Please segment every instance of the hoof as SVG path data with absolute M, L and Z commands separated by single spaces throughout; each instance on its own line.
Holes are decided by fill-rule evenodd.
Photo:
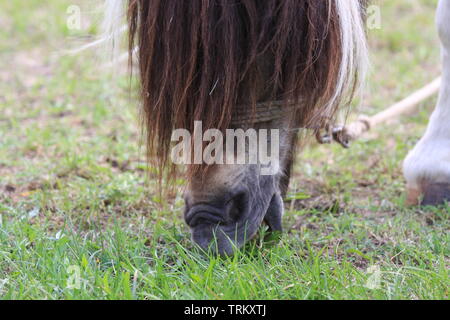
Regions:
M 421 185 L 421 190 L 409 188 L 407 192 L 407 198 L 406 203 L 410 206 L 420 205 L 427 206 L 436 206 L 444 204 L 447 202 L 450 202 L 450 183 L 425 183 Z
M 450 183 L 438 183 L 436 184 L 428 184 L 426 189 L 424 189 L 423 198 L 421 204 L 425 206 L 428 205 L 440 205 L 445 203 L 446 202 L 450 202 Z

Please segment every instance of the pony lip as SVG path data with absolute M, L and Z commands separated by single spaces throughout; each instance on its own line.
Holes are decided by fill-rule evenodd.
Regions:
M 250 240 L 256 235 L 259 225 L 257 226 L 253 224 L 242 223 L 238 223 L 233 226 L 227 226 L 207 224 L 199 225 L 191 229 L 192 235 L 192 239 L 201 249 L 223 256 L 230 256 L 234 254 L 236 250 L 240 249 L 246 242 Z

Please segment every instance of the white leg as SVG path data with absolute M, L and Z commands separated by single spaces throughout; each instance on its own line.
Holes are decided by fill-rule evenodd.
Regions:
M 437 22 L 440 38 L 442 43 L 443 69 L 443 75 L 442 86 L 437 106 L 431 117 L 429 125 L 424 136 L 410 153 L 404 163 L 404 174 L 407 181 L 408 195 L 408 204 L 418 204 L 421 198 L 423 198 L 422 204 L 427 205 L 433 205 L 440 204 L 446 201 L 450 201 L 450 0 L 440 0 L 437 11 Z

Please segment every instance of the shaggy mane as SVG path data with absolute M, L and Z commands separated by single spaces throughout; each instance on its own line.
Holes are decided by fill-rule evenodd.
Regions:
M 148 156 L 156 166 L 162 169 L 169 165 L 172 130 L 183 128 L 193 131 L 194 121 L 202 121 L 204 131 L 212 127 L 223 131 L 229 127 L 237 108 L 254 108 L 258 102 L 281 100 L 297 106 L 293 115 L 292 127 L 318 128 L 334 117 L 339 106 L 351 100 L 362 77 L 360 71 L 364 65 L 366 52 L 362 14 L 364 1 L 343 0 L 127 0 L 130 54 L 136 47 L 141 90 L 143 120 L 146 130 Z

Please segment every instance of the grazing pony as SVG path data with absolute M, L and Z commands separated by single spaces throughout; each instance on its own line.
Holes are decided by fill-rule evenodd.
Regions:
M 118 35 L 121 25 L 122 9 L 126 9 L 128 19 L 129 49 L 136 52 L 140 80 L 143 120 L 145 125 L 149 159 L 156 159 L 155 165 L 163 169 L 171 166 L 172 132 L 178 128 L 194 132 L 194 122 L 201 121 L 204 133 L 211 128 L 223 132 L 229 128 L 256 129 L 259 144 L 275 145 L 271 135 L 259 136 L 260 129 L 280 130 L 276 143 L 279 148 L 279 157 L 270 164 L 275 174 L 263 175 L 261 163 L 201 165 L 195 164 L 187 165 L 188 184 L 185 194 L 185 220 L 191 229 L 193 240 L 204 249 L 211 249 L 220 254 L 230 254 L 254 236 L 264 221 L 272 231 L 281 231 L 281 220 L 283 212 L 283 196 L 287 190 L 297 137 L 297 128 L 321 128 L 333 119 L 339 106 L 348 103 L 358 88 L 366 60 L 367 51 L 363 21 L 363 2 L 343 0 L 131 0 L 127 1 L 108 1 L 106 22 L 111 33 Z M 269 113 L 270 102 L 276 102 L 276 116 L 260 120 L 260 113 Z M 235 156 L 240 156 L 236 147 Z
M 148 157 L 161 171 L 172 167 L 171 156 L 174 130 L 182 129 L 192 133 L 196 130 L 195 124 L 201 121 L 203 134 L 215 130 L 223 133 L 230 129 L 242 129 L 255 134 L 259 145 L 265 144 L 269 149 L 278 148 L 278 158 L 270 163 L 272 175 L 262 174 L 262 162 L 208 165 L 189 162 L 186 167 L 187 185 L 185 195 L 185 219 L 191 230 L 193 240 L 201 247 L 223 255 L 231 254 L 256 234 L 262 223 L 266 223 L 271 231 L 281 231 L 281 220 L 283 212 L 283 197 L 287 191 L 299 128 L 321 129 L 333 122 L 339 106 L 348 105 L 363 80 L 367 58 L 367 51 L 364 23 L 366 0 L 108 0 L 105 23 L 110 39 L 115 39 L 122 29 L 121 19 L 127 15 L 130 57 L 134 53 L 137 60 L 142 106 L 142 116 L 146 132 Z M 238 146 L 231 149 L 235 159 L 243 155 L 247 159 L 252 156 L 251 151 Z M 251 135 L 247 134 L 240 142 L 247 147 Z M 264 129 L 277 131 L 277 136 L 263 134 Z M 444 0 L 441 5 L 448 11 L 449 3 Z M 201 140 L 200 149 L 204 150 L 206 140 Z M 440 32 L 447 37 L 449 30 Z

